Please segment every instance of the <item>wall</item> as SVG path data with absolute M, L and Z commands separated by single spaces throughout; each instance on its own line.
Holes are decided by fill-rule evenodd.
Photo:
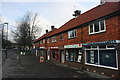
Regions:
M 83 39 L 84 43 L 98 42 L 107 41 L 114 40 L 118 40 L 119 39 L 118 36 L 118 16 L 114 16 L 114 17 L 106 19 L 105 21 L 106 25 L 106 32 L 96 34 L 90 35 L 89 36 L 89 32 L 87 31 L 89 31 L 89 27 L 87 26 L 83 27 Z

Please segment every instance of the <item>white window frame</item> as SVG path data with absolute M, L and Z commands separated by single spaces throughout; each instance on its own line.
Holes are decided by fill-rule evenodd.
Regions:
M 85 47 L 85 64 L 88 65 L 99 67 L 107 68 L 111 69 L 118 70 L 118 55 L 117 57 L 118 53 L 117 55 L 117 50 L 113 49 L 114 48 L 110 49 L 105 48 L 107 49 L 98 49 L 100 48 L 96 49 L 86 49 Z M 116 52 L 116 64 L 117 68 L 113 67 L 106 66 L 100 65 L 99 56 L 99 51 L 101 50 L 115 50 Z M 87 54 L 86 50 L 98 50 L 98 64 L 97 65 L 95 64 L 87 63 Z
M 77 37 L 77 29 L 72 30 L 68 31 L 68 39 L 71 39 Z M 72 38 L 70 35 L 74 30 L 74 36 Z M 75 36 L 75 34 L 76 34 L 76 35 Z
M 45 39 L 43 39 L 43 43 L 45 43 Z
M 99 22 L 99 31 L 97 32 L 95 32 L 95 26 L 94 25 L 95 23 L 89 25 L 89 35 L 93 34 L 102 33 L 100 32 L 105 32 L 106 30 L 106 24 L 105 20 L 100 20 L 102 21 L 97 21 Z M 101 29 L 100 22 L 103 21 L 104 23 L 104 30 L 100 30 Z M 90 32 L 90 25 L 93 25 L 93 32 Z
M 40 40 L 40 44 L 42 44 L 42 40 Z
M 52 42 L 56 42 L 56 36 L 53 36 L 52 38 Z M 55 39 L 54 40 L 54 38 L 55 38 Z

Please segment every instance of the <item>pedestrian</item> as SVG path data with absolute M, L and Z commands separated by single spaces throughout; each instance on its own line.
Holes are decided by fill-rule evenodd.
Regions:
M 5 49 L 5 50 L 6 60 L 7 58 L 7 49 Z

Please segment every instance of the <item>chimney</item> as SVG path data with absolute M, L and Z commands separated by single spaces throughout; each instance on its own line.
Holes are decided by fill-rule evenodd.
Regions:
M 46 33 L 48 33 L 48 29 L 47 28 Z
M 80 10 L 76 10 L 76 12 L 75 10 L 73 16 L 77 17 L 78 16 L 82 13 L 81 12 Z
M 100 0 L 100 3 L 101 5 L 107 2 L 119 2 L 120 0 Z
M 51 27 L 51 31 L 52 30 L 56 27 L 52 25 Z

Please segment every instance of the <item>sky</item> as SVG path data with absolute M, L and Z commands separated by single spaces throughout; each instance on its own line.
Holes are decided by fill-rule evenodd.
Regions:
M 34 0 L 29 0 L 29 2 L 26 0 L 19 0 L 21 1 L 17 0 L 18 1 L 12 0 L 10 1 L 6 0 L 2 0 L 4 1 L 0 2 L 0 14 L 2 17 L 2 21 L 4 22 L 8 22 L 9 24 L 9 37 L 10 35 L 9 39 L 12 40 L 12 36 L 10 30 L 13 29 L 13 26 L 16 26 L 16 21 L 18 20 L 25 15 L 26 12 L 31 11 L 34 13 L 38 13 L 38 14 L 40 18 L 40 24 L 41 24 L 43 25 L 38 26 L 42 28 L 42 32 L 40 34 L 38 31 L 37 35 L 38 37 L 44 34 L 46 29 L 48 29 L 50 32 L 50 26 L 53 25 L 57 28 L 61 27 L 63 25 L 71 19 L 74 18 L 72 15 L 73 14 L 75 10 L 81 10 L 81 13 L 83 13 L 95 7 L 100 4 L 100 1 L 98 0 L 83 0 L 85 1 L 81 0 L 38 0 L 40 1 Z

